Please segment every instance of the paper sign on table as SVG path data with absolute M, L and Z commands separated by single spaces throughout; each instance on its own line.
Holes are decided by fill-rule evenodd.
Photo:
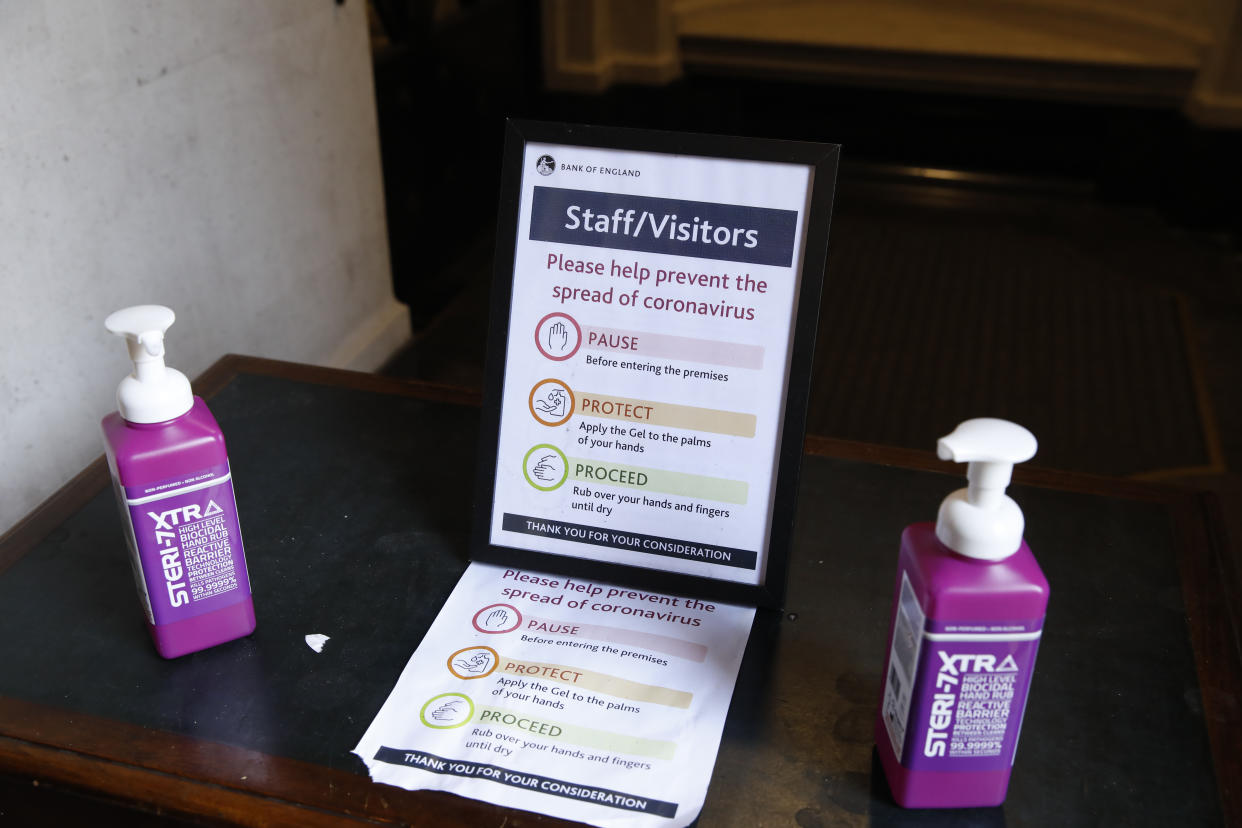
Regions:
M 601 826 L 686 826 L 697 817 L 703 805 L 737 673 L 754 616 L 754 608 L 711 603 L 570 578 L 471 563 L 404 670 L 386 703 L 354 751 L 367 763 L 373 780 L 410 789 L 434 789 Z

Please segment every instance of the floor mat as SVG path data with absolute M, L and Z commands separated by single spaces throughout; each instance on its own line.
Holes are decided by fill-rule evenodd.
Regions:
M 896 209 L 838 216 L 832 230 L 808 415 L 808 433 L 928 450 L 961 419 L 993 415 L 1023 423 L 1041 440 L 1035 463 L 1041 466 L 1112 475 L 1140 474 L 1213 465 L 1186 342 L 1179 295 L 1118 272 L 1087 243 L 1028 218 L 975 212 Z M 1125 240 L 1101 238 L 1101 252 Z

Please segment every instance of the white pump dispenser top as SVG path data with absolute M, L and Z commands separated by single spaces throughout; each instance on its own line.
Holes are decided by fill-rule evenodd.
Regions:
M 935 535 L 947 547 L 967 557 L 992 561 L 1003 560 L 1018 551 L 1024 532 L 1024 517 L 1016 503 L 1004 493 L 1011 479 L 1013 464 L 1031 459 L 1037 450 L 1037 440 L 1030 431 L 1014 423 L 994 418 L 978 418 L 961 422 L 954 431 L 938 441 L 937 452 L 941 459 L 968 463 L 967 478 L 970 486 L 951 493 L 940 505 Z
M 137 423 L 158 423 L 177 418 L 188 412 L 193 405 L 193 393 L 188 379 L 180 372 L 164 365 L 164 334 L 175 320 L 175 313 L 167 307 L 156 305 L 138 305 L 117 311 L 108 316 L 104 323 L 107 330 L 126 339 L 130 358 L 134 364 L 134 371 L 122 380 L 117 390 L 118 411 L 126 421 Z

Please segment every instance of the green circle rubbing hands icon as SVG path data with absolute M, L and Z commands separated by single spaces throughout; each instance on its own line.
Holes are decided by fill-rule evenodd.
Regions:
M 425 726 L 436 729 L 450 729 L 459 727 L 470 721 L 474 713 L 474 705 L 469 697 L 460 693 L 445 693 L 435 696 L 426 702 L 420 712 L 420 719 Z
M 561 450 L 549 444 L 540 444 L 531 448 L 524 457 L 523 471 L 527 481 L 531 486 L 541 491 L 551 491 L 560 487 L 567 480 L 568 468 L 568 460 Z

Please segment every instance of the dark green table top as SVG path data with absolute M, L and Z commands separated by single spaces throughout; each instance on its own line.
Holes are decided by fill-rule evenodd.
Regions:
M 437 793 L 404 791 L 372 784 L 351 752 L 466 564 L 479 408 L 471 394 L 360 375 L 228 357 L 201 383 L 227 436 L 259 627 L 246 639 L 172 661 L 160 660 L 147 640 L 106 475 L 96 464 L 0 543 L 0 655 L 0 772 L 12 780 L 38 780 L 142 808 L 242 824 L 394 823 L 523 825 L 556 821 Z M 786 608 L 760 613 L 748 647 L 700 825 L 706 826 L 1005 825 L 1221 825 L 1238 818 L 1240 727 L 1237 641 L 1226 609 L 1233 583 L 1222 574 L 1200 499 L 1179 491 L 1119 481 L 1030 471 L 1011 492 L 1027 514 L 1028 538 L 1052 585 L 1052 597 L 1008 800 L 1002 808 L 943 812 L 904 811 L 892 804 L 873 753 L 872 737 L 899 534 L 908 522 L 933 519 L 939 500 L 959 482 L 922 454 L 812 440 L 804 463 Z M 310 632 L 332 636 L 319 655 L 303 641 Z

